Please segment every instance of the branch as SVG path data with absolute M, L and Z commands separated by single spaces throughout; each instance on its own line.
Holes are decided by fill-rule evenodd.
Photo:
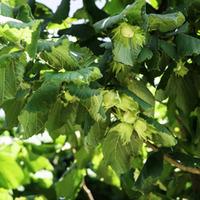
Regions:
M 89 200 L 94 200 L 94 198 L 90 190 L 87 186 L 85 182 L 84 182 L 82 187 L 84 191 L 87 195 Z
M 184 165 L 180 163 L 172 158 L 167 154 L 164 154 L 164 160 L 178 168 L 182 170 L 183 171 L 193 174 L 195 174 L 200 175 L 200 168 L 190 167 Z M 157 151 L 159 150 L 158 147 L 157 147 L 151 143 L 149 142 L 145 143 L 151 148 L 152 148 L 153 151 Z

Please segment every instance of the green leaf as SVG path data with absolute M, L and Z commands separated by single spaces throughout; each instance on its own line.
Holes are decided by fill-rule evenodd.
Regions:
M 17 91 L 20 87 L 20 83 L 21 84 L 23 80 L 23 76 L 25 69 L 26 62 L 26 58 L 25 54 L 21 53 L 13 53 L 5 55 L 4 55 L 0 57 L 0 105 L 6 101 L 11 99 L 15 98 Z
M 97 22 L 94 24 L 94 28 L 97 33 L 101 31 L 103 31 L 114 26 L 116 24 L 117 24 L 123 20 L 123 16 L 122 14 L 118 14 L 120 15 L 112 16 Z
M 94 26 L 94 27 L 97 33 L 98 32 L 103 31 L 107 29 L 112 27 L 112 26 L 128 19 L 131 22 L 129 23 L 139 24 L 143 23 L 143 12 L 142 14 L 143 9 L 145 6 L 145 1 L 143 0 L 137 0 L 132 4 L 127 6 L 120 14 L 109 17 L 95 23 Z
M 90 148 L 95 148 L 101 141 L 105 135 L 106 132 L 108 127 L 107 128 L 108 123 L 106 122 L 95 122 L 90 128 L 90 129 L 85 139 L 86 141 L 86 145 Z
M 2 106 L 5 112 L 5 124 L 4 126 L 9 129 L 10 129 L 17 126 L 18 124 L 18 116 L 20 113 L 24 105 L 25 101 L 25 96 L 27 95 L 27 91 L 19 91 L 16 97 L 16 98 L 6 101 Z
M 146 12 L 145 7 L 146 9 L 146 1 L 144 0 L 136 0 L 133 4 L 129 5 L 122 11 L 122 15 L 125 15 L 128 20 L 131 24 L 137 24 L 143 26 L 145 22 L 143 21 L 145 21 L 145 17 L 146 17 L 144 13 Z
M 159 40 L 159 45 L 161 49 L 162 50 L 171 58 L 175 60 L 176 60 L 178 56 L 177 54 L 175 45 L 172 43 L 167 42 L 163 40 Z
M 185 22 L 185 18 L 183 14 L 180 12 L 175 12 L 177 13 L 161 14 L 149 14 L 148 17 L 148 27 L 149 31 L 152 31 L 157 30 L 161 32 L 165 32 L 172 31 L 179 27 Z
M 87 48 L 80 48 L 80 46 L 72 44 L 68 39 L 64 38 L 61 38 L 55 42 L 52 41 L 40 40 L 38 44 L 38 52 L 40 52 L 40 56 L 41 60 L 46 62 L 50 67 L 57 70 L 64 69 L 68 70 L 72 70 L 80 68 L 87 67 L 94 62 L 95 58 L 92 52 Z
M 125 78 L 125 80 L 123 80 L 124 87 L 125 85 L 128 89 L 130 91 L 138 97 L 143 101 L 146 102 L 147 105 L 150 105 L 146 108 L 150 108 L 154 107 L 155 101 L 154 97 L 147 87 L 146 87 L 144 82 L 140 81 L 137 80 L 133 78 L 130 81 L 129 78 Z M 141 105 L 142 102 L 136 99 L 135 100 Z
M 2 152 L 0 154 L 0 166 L 1 164 L 0 173 L 0 187 L 2 187 L 8 189 L 15 189 L 21 185 L 22 185 L 25 177 L 23 171 L 20 166 L 16 161 L 12 154 L 9 154 Z
M 177 50 L 180 56 L 182 57 L 186 56 L 199 55 L 200 53 L 200 39 L 193 37 L 189 35 L 183 34 L 179 34 L 176 38 L 176 40 Z
M 195 109 L 195 104 L 196 106 L 198 96 L 197 91 L 193 90 L 194 86 L 194 81 L 192 76 L 188 75 L 184 76 L 183 78 L 181 77 L 176 76 L 175 74 L 171 74 L 167 84 L 166 91 L 167 95 L 169 96 L 172 101 L 168 102 L 171 104 L 175 104 L 181 111 L 187 115 Z M 192 102 L 191 100 L 192 98 Z
M 13 200 L 13 199 L 10 192 L 8 192 L 10 191 L 2 188 L 0 188 L 0 200 L 6 200 L 4 199 L 9 200 Z
M 124 136 L 128 133 L 124 132 L 121 132 L 114 128 L 115 129 L 110 129 L 110 130 L 104 140 L 102 146 L 103 153 L 106 165 L 111 165 L 111 166 L 117 174 L 122 174 L 128 171 L 131 167 L 131 159 L 134 158 L 134 155 L 138 155 L 142 144 L 142 141 L 137 138 L 136 136 L 132 136 L 130 142 L 126 144 L 124 144 Z
M 64 107 L 64 105 L 61 101 L 57 100 L 52 106 L 49 112 L 48 119 L 46 123 L 46 126 L 51 135 L 58 131 L 59 132 L 58 130 L 64 125 L 67 120 L 68 114 L 68 108 L 67 110 L 65 105 Z
M 58 70 L 63 69 L 73 69 L 78 67 L 78 61 L 76 57 L 70 49 L 70 42 L 66 39 L 61 39 L 56 42 L 48 41 L 40 41 L 38 46 L 38 50 L 40 53 L 41 51 L 40 56 L 49 66 Z
M 177 143 L 177 141 L 173 135 L 169 133 L 158 131 L 158 132 L 152 135 L 152 139 L 156 145 L 161 146 L 168 147 L 175 146 Z
M 31 111 L 44 111 L 48 110 L 52 103 L 54 103 L 59 92 L 60 87 L 63 82 L 68 83 L 72 83 L 78 86 L 76 87 L 78 88 L 83 85 L 88 85 L 89 83 L 98 79 L 102 76 L 99 69 L 95 67 L 87 67 L 89 68 L 84 68 L 76 71 L 60 72 L 59 73 L 51 72 L 45 74 L 45 80 L 41 86 L 32 96 L 30 100 L 27 105 L 27 109 Z M 71 91 L 75 91 L 74 87 L 71 87 Z M 40 102 L 40 104 L 37 103 Z
M 26 23 L 28 23 L 34 20 L 34 18 L 31 12 L 31 9 L 28 4 L 23 4 L 25 5 L 20 6 L 18 12 L 16 19 L 17 17 L 17 19 L 22 21 Z
M 37 41 L 39 36 L 40 26 L 41 21 L 39 20 L 32 21 L 28 23 L 23 23 L 22 21 L 6 17 L 0 15 L 0 38 L 2 37 L 7 40 L 13 43 L 22 48 L 24 46 L 20 44 L 23 42 L 25 43 L 25 48 L 28 52 L 30 57 L 33 58 L 34 58 L 37 50 Z
M 43 132 L 45 127 L 45 123 L 47 119 L 47 114 L 39 112 L 30 112 L 26 110 L 23 110 L 21 114 L 20 114 L 18 118 L 24 130 L 23 134 L 25 138 L 27 138 L 35 134 L 41 133 Z
M 153 118 L 147 117 L 146 116 L 144 117 L 149 126 L 148 125 L 147 132 L 147 133 L 151 139 L 156 145 L 161 146 L 169 147 L 174 146 L 176 145 L 177 141 L 175 138 L 166 126 L 159 123 L 155 120 Z
M 163 157 L 162 153 L 158 152 L 151 154 L 148 158 L 144 165 L 140 174 L 136 182 L 136 187 L 141 188 L 145 188 L 146 183 L 148 183 L 148 177 L 153 178 L 154 182 L 161 174 L 163 169 Z
M 78 108 L 78 104 L 76 103 L 70 103 L 66 106 L 62 105 L 59 103 L 55 103 L 51 108 L 48 115 L 48 119 L 46 123 L 46 128 L 48 129 L 49 133 L 53 139 L 57 138 L 58 136 L 62 134 L 65 135 L 74 135 L 74 132 L 78 130 L 80 130 L 80 125 L 76 123 Z M 60 121 L 57 120 L 60 119 Z
M 78 168 L 83 169 L 87 167 L 89 162 L 91 161 L 93 154 L 93 150 L 91 149 L 89 150 L 83 147 L 78 151 L 77 151 L 75 155 L 75 160 L 76 158 Z
M 13 15 L 13 9 L 9 6 L 1 2 L 0 5 L 0 9 L 1 7 L 0 11 L 0 15 L 8 17 L 11 17 L 12 19 Z
M 120 187 L 120 181 L 119 177 L 111 167 L 112 166 L 106 166 L 103 160 L 102 160 L 99 165 L 97 169 L 96 171 L 95 169 L 95 173 L 96 173 L 98 178 L 103 179 L 105 183 L 113 186 Z
M 1 0 L 1 2 L 6 4 L 12 7 L 16 7 L 27 3 L 27 0 Z
M 113 15 L 120 13 L 124 8 L 125 7 L 124 2 L 123 2 L 120 0 L 110 0 L 112 1 L 108 1 L 104 8 L 104 9 L 108 14 Z
M 152 58 L 153 54 L 153 52 L 148 48 L 144 47 L 144 49 L 143 47 L 138 57 L 138 60 L 136 60 L 140 63 L 144 62 L 146 60 L 150 60 Z
M 85 170 L 75 168 L 72 168 L 67 171 L 66 172 L 56 184 L 55 186 L 56 188 L 57 198 L 65 197 L 66 199 L 75 200 L 77 196 L 79 191 L 80 191 L 82 183 L 83 183 L 83 179 L 85 174 Z
M 34 173 L 40 170 L 46 169 L 45 170 L 53 171 L 54 168 L 53 167 L 49 160 L 45 157 L 41 155 L 42 156 L 35 154 L 29 150 L 27 158 L 26 157 L 25 161 L 27 164 L 30 170 Z
M 106 117 L 104 108 L 103 107 L 103 97 L 100 95 L 96 96 L 93 96 L 87 100 L 84 101 L 83 99 L 82 104 L 87 110 L 93 119 L 98 122 L 99 121 L 105 121 Z
M 69 89 L 70 94 L 79 98 L 80 99 L 85 99 L 89 98 L 93 96 L 96 96 L 100 94 L 100 90 L 96 89 L 93 89 L 88 86 L 78 86 L 73 84 L 69 84 L 67 87 L 68 91 Z

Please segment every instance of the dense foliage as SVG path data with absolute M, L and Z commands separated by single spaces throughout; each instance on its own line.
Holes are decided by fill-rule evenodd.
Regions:
M 46 199 L 50 200 L 61 199 L 71 200 L 76 199 L 114 200 L 133 199 L 145 200 L 192 199 L 200 199 L 200 87 L 200 0 L 115 0 L 105 1 L 104 7 L 100 8 L 94 0 L 83 0 L 83 7 L 77 10 L 73 16 L 69 15 L 71 0 L 62 0 L 60 5 L 54 13 L 46 6 L 33 0 L 1 0 L 0 7 L 0 105 L 6 116 L 1 116 L 0 129 L 0 200 Z

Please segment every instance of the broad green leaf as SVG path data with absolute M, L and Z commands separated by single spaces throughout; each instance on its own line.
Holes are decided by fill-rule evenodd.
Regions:
M 8 100 L 2 105 L 3 110 L 4 108 L 5 114 L 5 124 L 4 126 L 9 129 L 10 129 L 17 126 L 18 124 L 18 116 L 20 113 L 22 109 L 25 102 L 25 98 L 27 94 L 27 91 L 19 91 L 16 96 L 16 98 Z
M 69 135 L 74 135 L 75 131 L 80 130 L 80 126 L 77 122 L 76 120 L 78 116 L 77 114 L 78 110 L 78 104 L 76 103 L 70 103 L 67 105 L 59 105 L 60 103 L 57 105 L 56 106 L 56 102 L 51 108 L 48 115 L 48 119 L 46 123 L 46 128 L 48 129 L 49 133 L 53 139 L 57 138 L 60 134 L 71 136 Z M 57 120 L 60 119 L 60 121 Z
M 131 24 L 137 24 L 143 26 L 145 22 L 145 13 L 146 9 L 145 11 L 146 1 L 144 0 L 135 0 L 134 4 L 128 5 L 122 12 L 123 17 L 125 15 L 128 20 Z
M 145 6 L 145 1 L 143 0 L 137 0 L 132 4 L 127 6 L 122 12 L 117 15 L 111 16 L 95 23 L 94 26 L 94 27 L 97 33 L 98 32 L 103 31 L 107 29 L 112 27 L 114 25 L 124 21 L 127 19 L 131 22 L 129 23 L 137 24 L 141 24 L 143 21 L 143 12 L 142 14 L 143 9 Z
M 120 187 L 120 180 L 116 173 L 115 172 L 111 167 L 112 166 L 106 166 L 104 162 L 102 161 L 99 166 L 97 170 L 94 172 L 97 173 L 98 178 L 103 178 L 104 182 L 110 185 L 117 186 L 115 187 Z
M 194 86 L 195 88 L 194 84 L 193 77 L 189 75 L 184 76 L 183 78 L 181 77 L 179 77 L 174 74 L 172 74 L 169 79 L 167 85 L 166 89 L 167 95 L 171 98 L 169 99 L 173 101 L 168 102 L 171 104 L 175 104 L 181 111 L 187 115 L 194 110 L 195 106 L 196 105 L 198 96 L 197 91 L 193 90 Z M 192 98 L 192 102 L 191 100 Z
M 157 30 L 161 32 L 165 32 L 172 31 L 179 27 L 185 22 L 185 18 L 183 14 L 180 12 L 175 12 L 177 13 L 161 14 L 149 14 L 148 17 L 148 27 L 149 31 L 153 31 Z
M 75 200 L 77 196 L 79 191 L 80 191 L 83 181 L 84 176 L 85 174 L 85 170 L 76 168 L 74 168 L 76 167 L 72 168 L 67 171 L 66 172 L 56 184 L 55 186 L 56 190 L 57 196 L 58 199 L 62 197 L 63 198 L 71 200 Z
M 87 67 L 89 68 L 84 68 L 76 71 L 60 72 L 56 73 L 54 72 L 50 72 L 45 74 L 45 80 L 43 84 L 41 86 L 32 96 L 28 104 L 27 105 L 27 109 L 33 111 L 44 111 L 48 109 L 51 105 L 51 104 L 55 102 L 60 89 L 61 85 L 63 82 L 77 85 L 77 90 L 80 86 L 84 85 L 88 85 L 89 83 L 98 79 L 102 76 L 99 69 L 95 67 Z M 74 91 L 75 93 L 75 88 L 71 86 L 71 91 L 73 92 Z M 77 95 L 79 93 L 77 92 L 76 92 Z M 37 103 L 40 102 L 40 104 Z
M 26 110 L 23 110 L 19 116 L 18 119 L 22 126 L 24 131 L 23 132 L 24 137 L 27 138 L 35 134 L 41 133 L 43 132 L 45 127 L 45 123 L 47 120 L 47 115 L 46 113 L 38 112 L 30 112 Z
M 154 96 L 152 94 L 142 81 L 139 81 L 133 78 L 132 77 L 130 81 L 129 78 L 125 78 L 127 79 L 123 80 L 124 83 L 123 83 L 128 89 L 129 90 L 149 105 L 151 106 L 149 107 L 154 107 L 155 101 Z M 139 104 L 141 103 L 139 102 L 138 102 Z
M 175 60 L 175 58 L 176 60 L 178 56 L 176 50 L 175 45 L 172 43 L 167 42 L 163 40 L 159 40 L 159 45 L 161 49 L 162 50 L 171 58 Z
M 105 135 L 105 134 L 107 130 L 108 129 L 107 124 L 106 122 L 95 122 L 90 128 L 90 129 L 85 139 L 86 144 L 88 148 L 93 148 L 97 146 L 98 146 L 98 145 L 101 141 Z
M 121 139 L 124 138 L 124 134 L 128 134 L 125 132 L 121 132 L 115 129 L 111 129 L 108 133 L 103 142 L 102 148 L 105 161 L 106 164 L 111 166 L 118 175 L 122 174 L 126 172 L 132 167 L 131 164 L 131 159 L 134 158 L 134 155 L 138 155 L 142 144 L 142 141 L 137 138 L 137 136 L 132 136 L 130 142 L 126 144 L 123 143 L 125 142 Z
M 97 33 L 101 31 L 103 31 L 114 26 L 114 25 L 119 23 L 122 22 L 123 18 L 123 15 L 121 14 L 113 16 L 112 16 L 97 22 L 94 25 L 94 29 L 95 29 Z
M 8 192 L 10 191 L 3 188 L 0 188 L 0 200 L 13 200 L 13 199 L 10 192 Z
M 138 58 L 137 62 L 141 63 L 145 61 L 146 60 L 150 60 L 152 58 L 153 54 L 153 52 L 148 48 L 145 47 L 143 48 L 142 49 L 138 57 Z
M 75 160 L 76 158 L 78 168 L 82 169 L 86 168 L 88 164 L 91 160 L 93 156 L 93 151 L 94 150 L 90 149 L 89 150 L 83 147 L 78 151 L 77 151 L 75 155 Z
M 37 50 L 37 42 L 39 35 L 40 20 L 30 21 L 32 22 L 27 23 L 23 23 L 22 21 L 14 19 L 8 17 L 0 16 L 0 38 L 2 37 L 7 40 L 13 43 L 22 48 L 24 46 L 20 44 L 23 42 L 25 43 L 25 48 L 29 54 L 30 58 L 34 58 Z
M 181 57 L 186 56 L 199 55 L 200 53 L 200 39 L 193 37 L 189 35 L 183 34 L 179 34 L 176 38 L 176 43 L 178 52 Z
M 173 135 L 169 133 L 165 132 L 158 131 L 158 132 L 152 135 L 152 139 L 157 146 L 161 146 L 168 147 L 175 146 L 177 143 L 177 141 Z
M 132 169 L 130 170 L 122 175 L 121 174 L 120 180 L 122 189 L 124 190 L 130 199 L 139 199 L 139 196 L 140 198 L 142 194 L 140 193 L 142 192 L 136 191 L 133 190 L 133 186 L 135 183 L 135 181 L 133 177 L 134 171 L 134 169 Z
M 4 103 L 7 99 L 8 100 L 15 98 L 17 91 L 20 87 L 20 83 L 21 84 L 23 80 L 23 76 L 25 69 L 26 62 L 26 58 L 25 54 L 21 53 L 14 53 L 10 54 L 4 55 L 0 57 L 0 104 Z
M 25 178 L 24 175 L 23 171 L 19 164 L 16 162 L 15 158 L 13 158 L 12 154 L 7 154 L 3 152 L 1 152 L 0 155 L 0 166 L 1 164 L 0 173 L 0 187 L 2 187 L 8 189 L 15 189 L 21 185 L 22 185 Z
M 29 151 L 28 154 L 27 160 L 26 158 L 25 160 L 28 166 L 33 173 L 37 172 L 37 171 L 45 169 L 46 170 L 53 171 L 54 168 L 53 167 L 49 160 L 45 157 L 41 155 L 34 154 L 33 152 Z
M 1 0 L 1 2 L 6 4 L 12 7 L 16 7 L 24 4 L 27 3 L 27 0 Z
M 48 119 L 46 123 L 46 126 L 51 135 L 52 134 L 57 131 L 66 123 L 68 116 L 68 111 L 66 107 L 61 101 L 57 100 L 52 106 L 50 110 L 48 115 Z
M 18 12 L 16 19 L 17 17 L 17 19 L 22 21 L 26 23 L 28 23 L 34 20 L 34 18 L 31 12 L 31 9 L 28 4 L 23 4 L 25 5 L 20 6 Z
M 112 1 L 108 1 L 104 8 L 104 9 L 108 14 L 113 15 L 120 13 L 124 8 L 125 5 L 123 4 L 125 3 L 120 0 L 110 0 Z
M 162 146 L 167 147 L 175 146 L 177 142 L 177 140 L 176 139 L 165 125 L 162 125 L 152 118 L 148 117 L 145 116 L 145 119 L 148 125 L 147 130 L 146 129 L 148 137 L 158 146 Z
M 41 60 L 46 62 L 51 68 L 59 70 L 61 69 L 72 70 L 79 68 L 88 67 L 92 63 L 94 63 L 95 58 L 92 52 L 87 48 L 86 47 L 80 48 L 80 46 L 76 44 L 76 45 L 72 43 L 67 39 L 64 37 L 56 41 L 40 40 L 38 43 L 38 52 L 40 52 L 40 56 Z
M 67 84 L 67 89 L 68 89 L 70 94 L 79 98 L 80 99 L 85 99 L 90 98 L 90 97 L 99 95 L 101 91 L 97 89 L 93 89 L 86 85 L 84 86 L 78 86 L 74 84 L 69 84 L 68 86 Z
M 148 178 L 152 178 L 152 181 L 154 181 L 161 175 L 163 168 L 163 157 L 162 153 L 158 152 L 151 154 L 148 158 L 144 165 L 136 182 L 136 187 L 141 188 L 145 188 L 147 182 L 148 185 Z
M 0 3 L 0 15 L 8 17 L 12 17 L 11 18 L 13 17 L 13 9 L 9 6 L 3 3 Z
M 96 96 L 93 96 L 87 100 L 83 101 L 82 104 L 87 110 L 93 119 L 98 122 L 99 121 L 105 121 L 106 117 L 104 108 L 103 107 L 103 97 L 100 95 Z
M 78 64 L 78 62 L 75 55 L 70 50 L 70 42 L 66 39 L 61 39 L 56 42 L 49 41 L 41 41 L 40 40 L 38 49 L 41 53 L 40 52 L 40 57 L 49 65 L 53 68 L 58 70 L 63 69 L 70 69 L 77 68 Z
M 29 102 L 27 104 L 27 110 L 30 111 L 37 112 L 42 111 L 46 111 L 50 108 L 51 104 L 53 104 L 56 100 L 56 98 L 59 92 L 59 87 L 60 89 L 61 82 L 57 81 L 58 82 L 54 81 L 49 80 L 51 81 L 45 81 L 32 95 Z M 37 103 L 40 102 L 40 104 Z

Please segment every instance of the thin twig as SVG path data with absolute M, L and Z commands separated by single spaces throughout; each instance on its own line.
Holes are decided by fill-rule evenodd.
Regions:
M 94 200 L 94 198 L 90 190 L 87 186 L 85 182 L 84 182 L 82 187 L 84 191 L 87 195 L 89 200 Z
M 178 168 L 182 170 L 183 171 L 188 172 L 193 174 L 197 174 L 200 175 L 200 168 L 190 167 L 186 166 L 181 163 L 180 163 L 172 158 L 167 154 L 164 154 L 164 160 Z M 145 143 L 151 148 L 152 148 L 153 151 L 157 151 L 159 150 L 158 147 L 157 147 L 153 144 L 149 142 Z

